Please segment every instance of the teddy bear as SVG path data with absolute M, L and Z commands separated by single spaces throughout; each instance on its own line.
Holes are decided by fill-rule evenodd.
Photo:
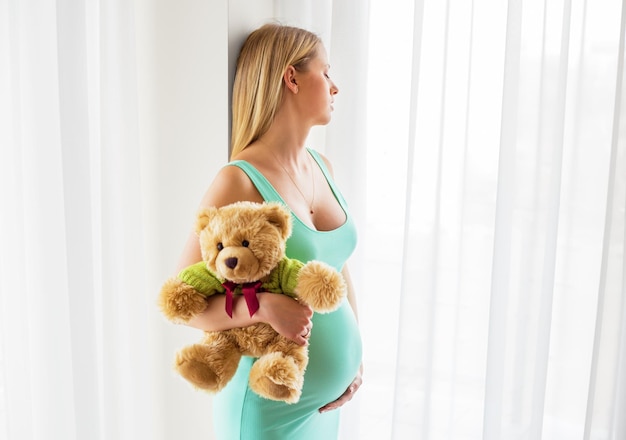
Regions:
M 232 317 L 233 295 L 243 295 L 251 317 L 259 307 L 256 293 L 285 294 L 309 305 L 316 313 L 328 313 L 338 308 L 346 293 L 346 285 L 341 273 L 321 261 L 302 262 L 285 256 L 285 246 L 292 229 L 291 214 L 283 204 L 272 202 L 237 202 L 220 208 L 212 207 L 199 211 L 195 229 L 199 238 L 202 261 L 183 269 L 178 275 L 167 280 L 160 291 L 159 305 L 166 318 L 177 323 L 184 323 L 205 310 L 207 297 L 217 294 L 226 294 L 225 313 Z M 280 335 L 267 323 L 257 323 L 247 327 L 220 331 L 206 331 L 200 342 L 184 347 L 176 353 L 175 368 L 181 376 L 197 388 L 216 394 L 233 378 L 242 355 L 257 358 L 251 369 L 248 380 L 251 389 L 264 398 L 292 403 L 299 401 L 308 359 L 308 349 Z

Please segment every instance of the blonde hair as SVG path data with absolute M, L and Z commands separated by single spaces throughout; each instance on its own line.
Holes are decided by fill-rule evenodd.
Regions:
M 321 39 L 313 33 L 303 29 L 276 24 L 266 24 L 250 34 L 244 43 L 238 58 L 233 88 L 232 105 L 231 157 L 235 156 L 267 131 L 270 127 L 282 98 L 283 88 L 283 75 L 289 65 L 299 70 L 306 70 L 308 62 L 315 57 Z

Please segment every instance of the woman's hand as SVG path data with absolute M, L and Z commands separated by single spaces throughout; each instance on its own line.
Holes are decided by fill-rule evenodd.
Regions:
M 353 381 L 346 390 L 339 398 L 332 402 L 327 404 L 319 409 L 319 412 L 322 413 L 333 410 L 337 409 L 342 406 L 346 403 L 351 400 L 362 384 L 362 380 L 363 366 L 361 365 L 357 374 Z
M 257 313 L 257 319 L 270 325 L 276 332 L 300 345 L 304 345 L 308 344 L 308 338 L 311 332 L 313 311 L 310 307 L 299 302 L 285 295 L 268 293 L 257 294 L 259 301 L 260 307 Z

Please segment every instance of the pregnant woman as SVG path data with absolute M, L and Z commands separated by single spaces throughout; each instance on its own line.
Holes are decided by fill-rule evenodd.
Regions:
M 333 180 L 332 169 L 327 159 L 304 144 L 312 126 L 329 124 L 338 88 L 330 78 L 326 51 L 318 36 L 304 29 L 272 24 L 268 24 L 252 32 L 244 43 L 238 59 L 233 91 L 232 160 L 220 170 L 200 203 L 201 207 L 222 206 L 238 201 L 280 201 L 292 211 L 293 232 L 287 243 L 286 256 L 306 262 L 313 259 L 326 262 L 342 272 L 348 285 L 348 297 L 337 311 L 322 316 L 285 295 L 258 293 L 259 309 L 251 318 L 243 299 L 235 300 L 232 319 L 224 311 L 224 296 L 212 296 L 204 313 L 192 319 L 188 324 L 201 330 L 214 331 L 247 326 L 257 322 L 266 322 L 282 335 L 309 348 L 309 362 L 299 403 L 291 404 L 261 398 L 248 388 L 248 373 L 256 359 L 244 356 L 233 380 L 214 399 L 214 420 L 216 437 L 220 440 L 332 440 L 338 437 L 339 408 L 351 399 L 361 384 L 361 341 L 357 322 L 356 301 L 346 262 L 356 246 L 356 230 L 345 201 Z M 179 262 L 180 269 L 201 260 L 198 237 L 191 233 Z

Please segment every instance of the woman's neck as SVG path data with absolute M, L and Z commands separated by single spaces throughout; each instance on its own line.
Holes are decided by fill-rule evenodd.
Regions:
M 276 152 L 282 154 L 299 154 L 303 151 L 310 132 L 311 126 L 305 123 L 295 110 L 290 108 L 289 102 L 285 101 L 279 108 L 269 129 L 259 138 L 266 144 L 276 148 Z
M 306 160 L 306 156 L 304 155 L 306 143 L 309 133 L 309 129 L 298 129 L 297 125 L 289 125 L 280 123 L 280 121 L 275 121 L 267 132 L 262 135 L 257 141 L 262 147 L 267 149 L 274 155 L 280 157 L 283 163 L 293 165 L 297 167 L 303 159 Z

